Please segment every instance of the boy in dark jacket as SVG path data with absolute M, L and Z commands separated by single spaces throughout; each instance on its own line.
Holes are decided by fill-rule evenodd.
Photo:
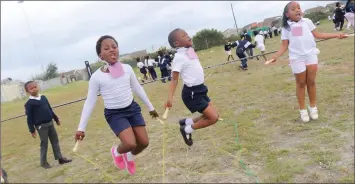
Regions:
M 159 58 L 158 61 L 158 66 L 160 67 L 161 73 L 162 82 L 163 82 L 164 84 L 167 77 L 169 81 L 171 81 L 171 77 L 169 73 L 169 66 L 171 66 L 171 63 L 170 56 L 166 55 L 164 55 L 163 51 L 158 51 Z
M 40 144 L 40 163 L 42 167 L 47 169 L 51 167 L 47 161 L 48 139 L 49 139 L 52 145 L 53 152 L 54 154 L 55 160 L 58 160 L 59 164 L 64 164 L 72 161 L 62 156 L 60 149 L 58 136 L 55 128 L 53 124 L 53 118 L 59 127 L 60 121 L 56 115 L 53 111 L 47 99 L 44 95 L 40 95 L 38 92 L 38 88 L 37 83 L 33 81 L 28 81 L 30 82 L 25 83 L 25 88 L 26 92 L 30 94 L 29 100 L 26 102 L 25 107 L 27 118 L 28 128 L 31 133 L 33 138 L 36 138 L 36 129 L 38 133 L 41 141 Z
M 247 50 L 245 49 L 251 49 L 256 47 L 255 45 L 245 39 L 241 40 L 239 40 L 233 43 L 232 46 L 232 47 L 236 47 L 236 55 L 241 59 L 241 63 L 240 68 L 243 70 L 248 70 L 247 59 L 247 57 L 244 52 Z

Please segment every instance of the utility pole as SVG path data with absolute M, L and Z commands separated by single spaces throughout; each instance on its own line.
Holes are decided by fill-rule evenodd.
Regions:
M 35 53 L 37 49 L 37 45 L 34 39 L 33 38 L 33 33 L 30 25 L 29 22 L 27 14 L 23 6 L 23 2 L 25 1 L 18 1 L 18 3 L 22 4 L 20 5 L 23 12 L 25 16 L 26 23 L 29 30 L 30 36 L 34 46 L 35 51 Z M 38 53 L 38 61 L 41 65 L 41 67 L 44 74 L 45 72 L 43 65 L 41 61 L 40 55 Z
M 235 26 L 235 27 L 237 30 L 238 33 L 238 29 L 235 16 L 233 6 L 231 2 L 231 8 L 234 20 Z

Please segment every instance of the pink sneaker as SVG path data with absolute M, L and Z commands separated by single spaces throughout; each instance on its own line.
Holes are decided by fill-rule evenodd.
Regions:
M 128 161 L 126 152 L 123 156 L 124 162 L 125 162 L 127 167 L 126 168 L 128 172 L 130 175 L 134 175 L 136 171 L 136 169 L 135 162 L 133 161 Z
M 123 158 L 123 157 L 122 153 L 120 156 L 115 156 L 114 151 L 115 148 L 116 150 L 116 147 L 112 147 L 111 150 L 112 157 L 115 165 L 118 169 L 124 169 L 126 168 L 126 164 Z

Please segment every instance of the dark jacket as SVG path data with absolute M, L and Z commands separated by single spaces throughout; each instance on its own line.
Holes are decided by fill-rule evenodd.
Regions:
M 50 122 L 53 118 L 56 122 L 60 122 L 57 116 L 53 111 L 51 107 L 47 98 L 43 95 L 42 95 L 40 100 L 32 99 L 30 99 L 26 102 L 25 107 L 25 112 L 27 116 L 27 122 L 29 130 L 31 133 L 35 132 L 35 127 L 33 126 L 39 125 Z

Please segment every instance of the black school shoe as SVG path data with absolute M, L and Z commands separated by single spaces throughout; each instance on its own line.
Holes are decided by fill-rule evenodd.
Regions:
M 62 158 L 61 158 L 58 160 L 59 164 L 64 164 L 72 162 L 73 161 L 64 157 Z
M 186 134 L 185 129 L 186 125 L 182 126 L 180 126 L 180 132 L 185 142 L 188 146 L 192 146 L 193 145 L 192 134 Z M 189 135 L 189 138 L 186 136 Z
M 3 180 L 5 181 L 2 183 L 9 183 L 8 180 L 8 176 L 5 170 L 1 168 L 2 175 L 1 175 Z
M 45 168 L 46 169 L 50 169 L 51 167 L 47 161 L 46 163 L 42 164 L 41 163 L 41 167 Z
M 183 119 L 179 120 L 180 127 L 181 126 L 185 126 L 186 125 L 185 121 L 186 123 L 186 119 Z

